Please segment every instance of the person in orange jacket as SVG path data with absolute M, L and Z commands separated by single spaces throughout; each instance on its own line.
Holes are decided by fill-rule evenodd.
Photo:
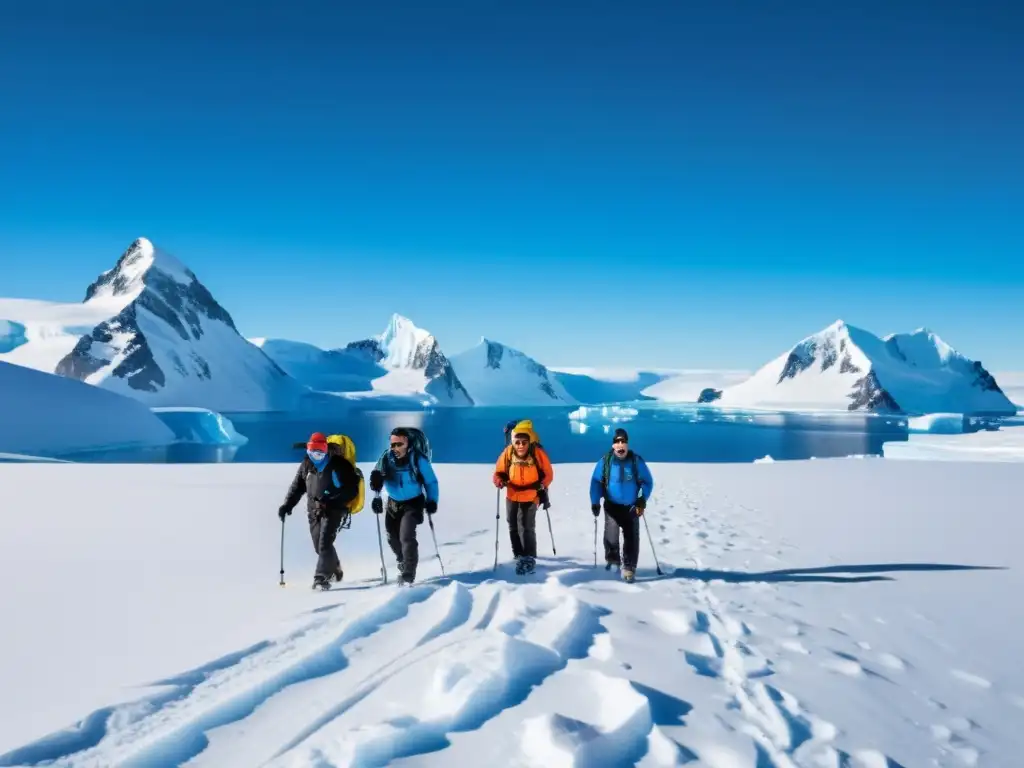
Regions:
M 498 489 L 506 488 L 506 509 L 511 545 L 518 575 L 534 573 L 537 548 L 536 525 L 536 514 L 539 505 L 546 509 L 550 507 L 547 492 L 553 478 L 553 470 L 549 457 L 542 446 L 530 420 L 524 420 L 515 425 L 512 431 L 512 442 L 502 451 L 496 462 L 493 482 Z

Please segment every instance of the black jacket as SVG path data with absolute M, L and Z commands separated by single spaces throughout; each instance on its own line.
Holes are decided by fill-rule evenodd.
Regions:
M 307 497 L 307 514 L 312 517 L 316 515 L 322 507 L 328 510 L 344 510 L 345 506 L 357 496 L 359 479 L 354 466 L 340 455 L 330 455 L 322 472 L 318 472 L 308 456 L 303 459 L 286 494 L 284 506 L 290 510 L 297 504 L 304 492 Z

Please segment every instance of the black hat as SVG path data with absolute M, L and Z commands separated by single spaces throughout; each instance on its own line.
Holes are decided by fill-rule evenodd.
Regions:
M 613 438 L 613 443 L 616 439 L 621 438 L 628 443 L 629 441 L 628 434 L 626 430 L 622 428 L 617 428 L 614 433 Z

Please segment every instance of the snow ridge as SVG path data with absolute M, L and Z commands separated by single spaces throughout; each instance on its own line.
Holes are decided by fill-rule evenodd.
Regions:
M 909 334 L 892 334 L 882 339 L 869 332 L 839 320 L 821 331 L 804 338 L 789 351 L 764 366 L 746 381 L 724 389 L 716 401 L 725 406 L 798 407 L 889 413 L 919 413 L 952 412 L 998 414 L 1014 413 L 1015 409 L 992 376 L 979 362 L 966 358 L 928 329 L 919 329 Z
M 488 406 L 501 405 L 549 405 L 557 403 L 573 404 L 577 402 L 566 390 L 560 381 L 543 365 L 523 352 L 482 337 L 476 346 L 451 358 L 451 362 L 460 379 L 472 394 L 476 404 Z

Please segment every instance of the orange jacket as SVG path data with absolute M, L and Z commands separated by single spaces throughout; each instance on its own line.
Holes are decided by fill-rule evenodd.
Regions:
M 533 445 L 534 459 L 528 454 L 523 460 L 514 455 L 514 448 L 510 445 L 499 455 L 495 467 L 494 479 L 503 473 L 508 475 L 509 480 L 505 490 L 508 500 L 528 502 L 537 500 L 536 485 L 539 479 L 538 469 L 544 474 L 541 484 L 545 489 L 549 488 L 553 477 L 553 469 L 546 451 L 538 445 Z

